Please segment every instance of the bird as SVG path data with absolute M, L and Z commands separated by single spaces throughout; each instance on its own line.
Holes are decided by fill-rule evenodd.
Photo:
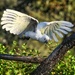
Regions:
M 58 21 L 44 22 L 40 22 L 35 18 L 24 13 L 11 9 L 7 9 L 5 10 L 4 11 L 1 19 L 1 23 L 2 29 L 6 29 L 5 30 L 10 32 L 12 34 L 17 35 L 22 38 L 23 37 L 30 38 L 38 41 L 44 43 L 48 43 L 48 41 L 55 40 L 53 41 L 58 42 L 59 41 L 57 37 L 58 36 L 61 38 L 65 37 L 63 36 L 66 35 L 70 32 L 71 32 L 74 25 L 70 22 L 68 21 L 62 21 L 64 20 Z

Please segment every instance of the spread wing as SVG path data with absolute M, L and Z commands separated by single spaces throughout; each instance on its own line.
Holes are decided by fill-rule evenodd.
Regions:
M 50 38 L 51 39 L 55 39 L 53 40 L 58 41 L 57 37 L 55 36 L 57 35 L 62 38 L 63 36 L 63 34 L 68 34 L 68 32 L 72 31 L 71 27 L 73 27 L 73 24 L 69 22 L 65 21 L 54 21 L 50 22 L 45 23 L 47 24 L 42 24 L 42 26 L 37 27 L 41 29 L 39 30 L 44 34 L 48 35 Z
M 2 17 L 1 20 L 2 29 L 5 29 L 6 31 L 10 31 L 10 33 L 17 34 L 17 35 L 22 34 L 28 31 L 35 31 L 38 21 L 38 20 L 32 17 L 20 12 L 14 10 L 8 9 L 7 8 L 4 12 Z

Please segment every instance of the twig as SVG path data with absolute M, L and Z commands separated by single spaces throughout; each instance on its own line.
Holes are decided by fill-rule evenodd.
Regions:
M 64 55 L 66 52 L 74 46 L 75 46 L 75 33 L 73 34 L 69 37 L 64 40 L 51 54 L 43 61 L 41 63 L 31 74 L 32 75 L 48 75 L 50 73 L 48 72 L 52 72 L 51 71 L 58 62 Z
M 0 54 L 0 59 L 8 60 L 21 61 L 27 63 L 39 63 L 43 61 L 43 58 L 37 57 L 25 56 L 14 55 L 4 54 Z

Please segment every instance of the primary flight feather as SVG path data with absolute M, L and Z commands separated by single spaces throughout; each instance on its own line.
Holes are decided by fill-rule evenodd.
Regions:
M 32 38 L 33 39 L 37 40 L 41 42 L 45 42 L 44 43 L 49 41 L 50 40 L 54 39 L 57 43 L 58 42 L 57 35 L 61 38 L 63 37 L 63 34 L 69 34 L 67 33 L 72 31 L 72 27 L 75 26 L 71 23 L 66 21 L 58 21 L 46 22 L 42 22 L 38 23 L 40 22 L 36 19 L 30 16 L 20 12 L 14 10 L 8 9 L 7 8 L 4 12 L 2 17 L 1 20 L 2 29 L 6 29 L 4 30 L 8 31 L 13 34 L 18 35 L 21 37 L 23 36 Z

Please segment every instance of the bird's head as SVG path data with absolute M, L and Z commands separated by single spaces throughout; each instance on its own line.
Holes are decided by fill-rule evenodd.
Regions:
M 49 43 L 47 42 L 51 39 L 45 34 L 43 35 L 42 36 L 39 40 L 39 41 L 45 43 Z

